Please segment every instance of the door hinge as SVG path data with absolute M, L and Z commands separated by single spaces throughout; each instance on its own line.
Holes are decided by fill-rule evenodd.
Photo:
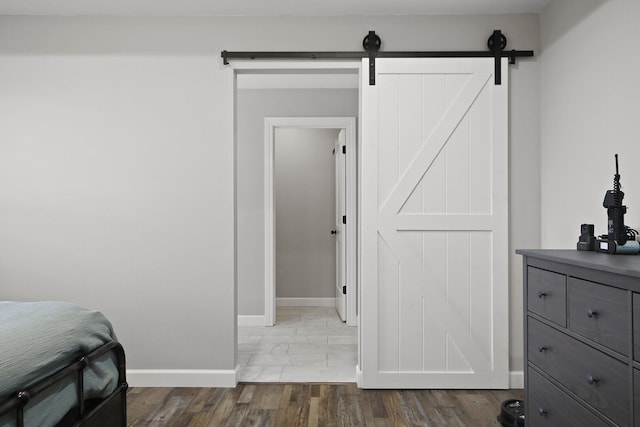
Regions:
M 342 291 L 342 292 L 345 296 L 347 293 L 347 288 L 346 286 L 347 285 L 343 286 Z
M 342 218 L 342 223 L 345 224 L 346 224 L 346 216 L 345 214 Z
M 342 146 L 342 153 L 345 154 L 346 154 L 346 145 Z

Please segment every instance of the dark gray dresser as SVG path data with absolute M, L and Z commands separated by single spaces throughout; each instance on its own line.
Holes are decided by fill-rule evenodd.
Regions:
M 640 426 L 640 255 L 613 255 L 572 250 L 516 250 L 524 259 L 524 308 L 525 402 L 527 426 Z

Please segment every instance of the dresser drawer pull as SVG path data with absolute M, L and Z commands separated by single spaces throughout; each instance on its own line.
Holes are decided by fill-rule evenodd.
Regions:
M 538 412 L 539 416 L 545 416 L 547 415 L 547 411 L 542 408 L 538 408 Z
M 548 349 L 548 347 L 543 346 L 539 346 L 538 348 L 539 352 L 546 352 Z
M 593 377 L 592 375 L 588 375 L 587 378 L 588 383 L 591 385 L 597 384 L 599 380 L 598 379 Z
M 547 293 L 543 292 L 544 291 L 539 291 L 538 293 L 538 297 L 541 299 L 547 296 Z
M 588 309 L 587 312 L 587 317 L 590 318 L 596 317 L 598 316 L 598 312 L 590 309 Z

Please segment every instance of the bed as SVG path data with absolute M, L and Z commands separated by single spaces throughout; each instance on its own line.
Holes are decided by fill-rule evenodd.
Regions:
M 107 427 L 126 426 L 126 395 L 125 358 L 123 348 L 117 341 L 110 322 L 98 311 L 89 310 L 67 302 L 18 302 L 0 301 L 0 427 L 29 427 L 68 426 Z

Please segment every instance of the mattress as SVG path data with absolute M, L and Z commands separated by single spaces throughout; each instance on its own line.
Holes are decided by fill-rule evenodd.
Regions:
M 76 361 L 82 356 L 103 345 L 116 339 L 111 324 L 99 311 L 89 310 L 67 302 L 14 302 L 0 301 L 0 402 L 4 401 L 18 390 L 26 388 L 45 378 L 60 369 Z M 43 427 L 55 425 L 69 410 L 77 405 L 77 392 L 76 375 L 74 374 L 35 397 L 25 407 L 25 426 Z M 117 363 L 113 354 L 106 354 L 91 363 L 85 370 L 84 381 L 85 399 L 108 397 L 116 388 L 118 380 Z M 0 416 L 0 427 L 11 427 L 15 425 L 15 413 Z

